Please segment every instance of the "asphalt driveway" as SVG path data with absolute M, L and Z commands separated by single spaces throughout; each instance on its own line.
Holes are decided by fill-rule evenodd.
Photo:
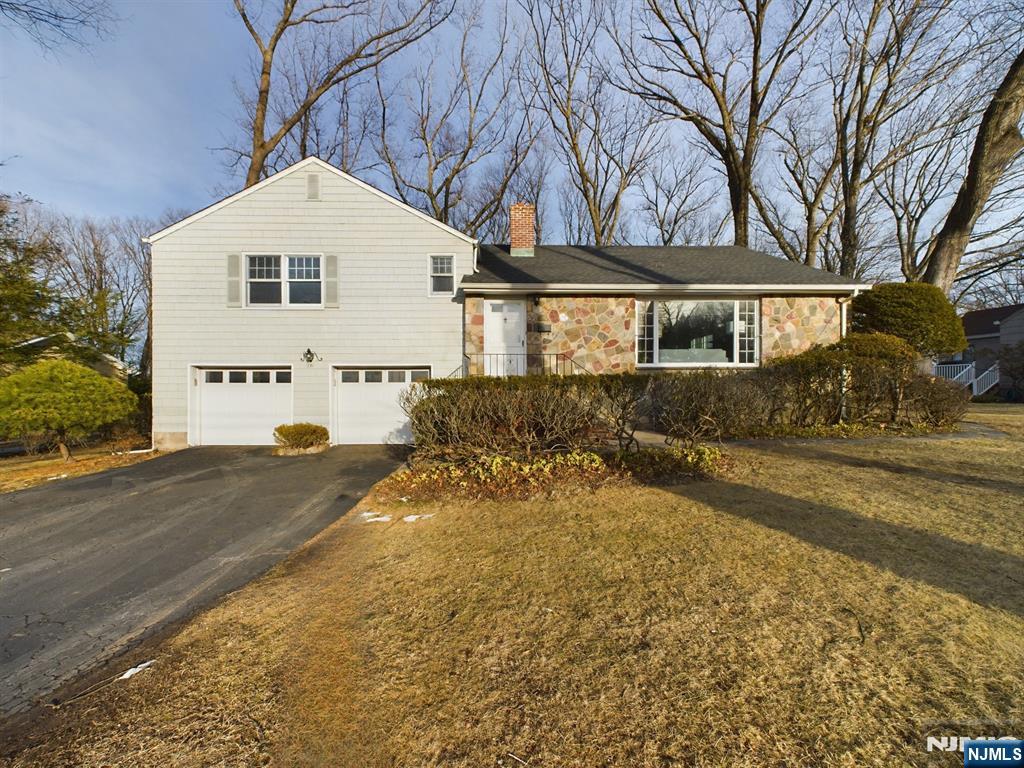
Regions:
M 288 458 L 272 456 L 267 448 L 199 448 L 166 455 L 140 464 L 0 496 L 0 714 L 7 715 L 26 709 L 35 701 L 169 623 L 186 616 L 256 577 L 350 509 L 372 485 L 398 464 L 380 447 L 344 446 L 317 455 Z

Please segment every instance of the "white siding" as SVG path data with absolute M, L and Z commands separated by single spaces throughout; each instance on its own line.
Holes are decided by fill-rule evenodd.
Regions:
M 434 375 L 444 376 L 462 364 L 462 298 L 428 297 L 428 253 L 450 253 L 456 255 L 456 284 L 472 269 L 473 245 L 330 171 L 303 166 L 281 175 L 265 186 L 159 239 L 153 246 L 153 431 L 159 447 L 181 447 L 188 429 L 191 366 L 198 364 L 231 365 L 289 365 L 293 366 L 294 420 L 329 425 L 331 396 L 329 370 L 332 365 L 430 365 Z M 226 255 L 246 252 L 335 254 L 338 258 L 339 306 L 335 309 L 227 308 Z M 307 201 L 307 171 L 320 173 L 320 201 Z M 309 347 L 324 359 L 307 366 L 298 356 Z

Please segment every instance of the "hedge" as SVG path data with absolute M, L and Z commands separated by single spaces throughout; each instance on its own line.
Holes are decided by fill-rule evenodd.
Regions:
M 916 351 L 903 340 L 882 334 L 853 334 L 837 344 L 818 348 L 750 370 L 639 373 L 627 374 L 450 379 L 430 380 L 416 384 L 404 393 L 402 404 L 409 417 L 419 455 L 442 458 L 500 455 L 524 456 L 555 451 L 593 450 L 616 442 L 621 450 L 637 446 L 634 431 L 644 425 L 666 434 L 671 442 L 690 447 L 711 440 L 785 434 L 832 426 L 940 428 L 954 425 L 965 413 L 969 398 L 963 388 L 918 372 Z

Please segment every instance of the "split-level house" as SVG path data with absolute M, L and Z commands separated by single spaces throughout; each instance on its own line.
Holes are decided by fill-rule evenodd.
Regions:
M 329 427 L 332 443 L 406 442 L 410 437 L 399 394 L 412 383 L 430 377 L 548 373 L 589 375 L 641 370 L 756 367 L 767 360 L 838 340 L 844 334 L 849 298 L 870 286 L 740 247 L 564 246 L 536 244 L 533 206 L 512 206 L 509 245 L 485 245 L 318 159 L 309 157 L 146 238 L 152 247 L 153 437 L 159 450 L 211 444 L 272 444 L 275 425 L 309 421 Z

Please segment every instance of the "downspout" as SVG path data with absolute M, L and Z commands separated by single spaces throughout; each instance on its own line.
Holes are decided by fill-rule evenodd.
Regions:
M 840 306 L 841 322 L 841 338 L 845 338 L 848 334 L 848 304 L 860 293 L 859 289 L 854 289 L 852 295 L 848 296 L 842 297 L 837 300 Z

